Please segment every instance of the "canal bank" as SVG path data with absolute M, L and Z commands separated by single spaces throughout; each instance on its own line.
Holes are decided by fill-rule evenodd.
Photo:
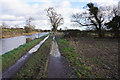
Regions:
M 2 69 L 3 71 L 11 65 L 15 63 L 19 58 L 20 60 L 20 56 L 21 57 L 25 54 L 32 48 L 36 45 L 41 41 L 43 40 L 45 36 L 42 37 L 34 40 L 33 40 L 27 43 L 20 46 L 19 47 L 14 49 L 15 50 L 10 51 L 5 54 L 4 54 L 0 57 L 2 57 Z
M 15 28 L 4 28 L 0 29 L 2 30 L 2 38 L 6 38 L 15 37 L 27 35 L 37 34 L 38 33 L 42 33 L 39 31 L 31 31 L 27 33 L 25 29 Z
M 49 37 L 49 34 L 48 36 L 44 38 L 41 42 L 31 49 L 23 56 L 18 60 L 17 61 L 16 63 L 9 67 L 3 72 L 2 77 L 3 78 L 10 78 L 23 66 L 29 58 L 31 55 L 32 57 L 32 54 L 38 50 L 41 46 Z
M 42 78 L 46 78 L 48 62 L 49 58 L 49 54 L 51 49 L 51 44 L 52 40 L 51 35 L 40 48 L 33 54 L 32 55 L 29 60 L 24 64 L 26 65 L 23 65 L 19 71 L 13 76 L 13 78 L 26 79 L 33 79 L 40 80 Z

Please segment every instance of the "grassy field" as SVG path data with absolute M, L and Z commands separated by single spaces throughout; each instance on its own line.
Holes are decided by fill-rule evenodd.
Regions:
M 36 39 L 27 43 L 22 45 L 17 48 L 16 48 L 13 50 L 6 53 L 1 56 L 0 57 L 2 57 L 2 71 L 3 71 L 11 65 L 13 64 L 21 57 L 25 54 L 27 53 L 25 52 L 27 52 L 33 47 L 41 41 L 42 41 L 42 39 L 46 36 L 44 36 L 38 39 Z
M 24 35 L 30 35 L 38 33 L 39 33 L 41 32 L 34 31 L 28 32 L 30 33 L 25 33 L 25 30 L 23 29 L 4 29 L 3 27 L 2 32 L 2 38 L 6 38 L 19 36 Z
M 118 78 L 118 40 L 112 39 L 100 39 L 92 38 L 84 37 L 82 38 L 75 38 L 71 40 L 71 43 L 74 48 L 76 51 L 78 55 L 78 57 L 80 57 L 82 62 L 86 64 L 87 65 L 92 67 L 92 71 L 96 74 L 100 76 L 98 77 L 107 78 Z
M 70 41 L 63 39 L 59 39 L 61 38 L 57 39 L 57 40 L 59 47 L 60 51 L 62 55 L 63 56 L 68 60 L 70 68 L 71 66 L 73 71 L 71 77 L 69 78 L 83 78 L 88 77 L 88 78 L 92 76 L 95 77 L 97 76 L 92 72 L 92 71 L 90 66 L 88 66 L 80 61 L 80 59 L 77 55 L 76 51 L 71 47 L 70 42 Z
M 66 38 L 62 38 L 62 37 L 57 39 L 60 50 L 63 56 L 67 58 L 71 67 L 73 68 L 73 75 L 71 77 L 88 78 L 112 78 L 117 79 L 118 77 L 118 41 L 114 39 L 102 39 L 86 37 L 72 38 L 70 39 Z
M 42 78 L 46 78 L 47 67 L 49 58 L 49 56 L 51 45 L 52 41 L 51 43 L 52 39 L 50 36 L 50 39 L 49 37 L 47 41 L 46 39 L 46 41 L 38 50 L 38 51 L 33 54 L 25 65 L 20 69 L 18 73 L 15 73 L 17 74 L 13 77 L 16 78 L 34 78 L 38 79 Z

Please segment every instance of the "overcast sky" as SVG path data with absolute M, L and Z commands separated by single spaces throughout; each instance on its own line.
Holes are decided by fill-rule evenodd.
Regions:
M 54 7 L 56 9 L 57 13 L 62 14 L 62 15 L 64 18 L 64 25 L 60 26 L 59 28 L 60 28 L 64 29 L 66 25 L 68 27 L 66 28 L 73 29 L 81 29 L 78 27 L 74 27 L 71 22 L 71 16 L 73 13 L 80 12 L 84 11 L 83 8 L 87 3 L 91 2 L 96 3 L 101 6 L 110 5 L 117 5 L 119 0 L 0 0 L 0 25 L 3 21 L 4 22 L 11 26 L 12 27 L 14 27 L 14 25 L 19 25 L 19 27 L 23 27 L 26 23 L 25 24 L 26 19 L 28 19 L 30 17 L 34 18 L 35 20 L 31 23 L 37 27 L 35 28 L 44 29 L 50 29 L 50 24 L 49 26 L 48 18 L 47 18 L 45 9 L 49 7 Z

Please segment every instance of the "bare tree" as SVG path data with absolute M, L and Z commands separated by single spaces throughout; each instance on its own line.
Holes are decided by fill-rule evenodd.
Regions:
M 114 37 L 117 38 L 119 37 L 120 33 L 120 18 L 119 9 L 119 5 L 117 6 L 112 6 L 111 10 L 110 8 L 111 13 L 109 14 L 113 15 L 109 17 L 111 17 L 111 20 L 109 22 L 105 23 L 105 26 L 109 29 L 110 29 L 113 34 L 114 32 Z
M 19 25 L 17 24 L 13 26 L 16 28 L 19 28 Z
M 57 14 L 57 13 L 53 7 L 48 7 L 50 8 L 46 9 L 47 13 L 47 15 L 51 24 L 51 26 L 54 28 L 52 28 L 54 32 L 56 32 L 58 27 L 58 26 L 62 25 L 64 21 L 62 16 L 60 15 L 62 14 Z
M 26 21 L 26 26 L 24 26 L 24 28 L 26 32 L 27 33 L 31 32 L 34 28 L 35 30 L 35 26 L 31 25 L 31 23 L 34 19 L 31 17 L 29 17 Z
M 31 28 L 31 24 L 30 24 L 34 19 L 31 17 L 29 17 L 26 21 L 26 22 L 29 28 L 30 26 Z
M 96 6 L 92 3 L 88 3 L 87 5 L 88 9 L 86 9 L 86 11 L 82 13 L 77 13 L 72 15 L 72 22 L 75 22 L 81 26 L 86 26 L 90 27 L 88 26 L 92 27 L 97 30 L 99 37 L 102 37 L 103 36 L 102 31 L 103 27 L 103 23 L 105 19 L 103 18 L 105 18 L 104 15 L 105 14 L 102 10 L 104 9 L 102 7 L 98 7 Z
M 118 3 L 118 13 L 120 17 L 120 0 Z
M 8 25 L 4 22 L 3 21 L 1 27 L 4 28 L 9 28 L 9 25 Z

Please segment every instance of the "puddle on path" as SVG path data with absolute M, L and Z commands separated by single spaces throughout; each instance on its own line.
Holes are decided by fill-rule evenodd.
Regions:
M 11 78 L 22 66 L 23 65 L 24 65 L 31 55 L 38 50 L 41 45 L 47 40 L 49 36 L 45 37 L 47 38 L 43 38 L 45 39 L 43 40 L 38 44 L 34 47 L 27 53 L 22 57 L 14 64 L 11 66 L 6 70 L 2 73 L 2 78 Z
M 64 58 L 65 57 L 62 57 L 59 51 L 57 43 L 55 40 L 55 37 L 53 37 L 52 45 L 52 49 L 51 49 L 49 62 L 48 67 L 48 72 L 47 77 L 50 78 L 67 78 L 69 74 L 69 73 L 68 70 L 69 72 L 68 67 L 66 67 L 66 64 L 63 64 L 66 62 Z

